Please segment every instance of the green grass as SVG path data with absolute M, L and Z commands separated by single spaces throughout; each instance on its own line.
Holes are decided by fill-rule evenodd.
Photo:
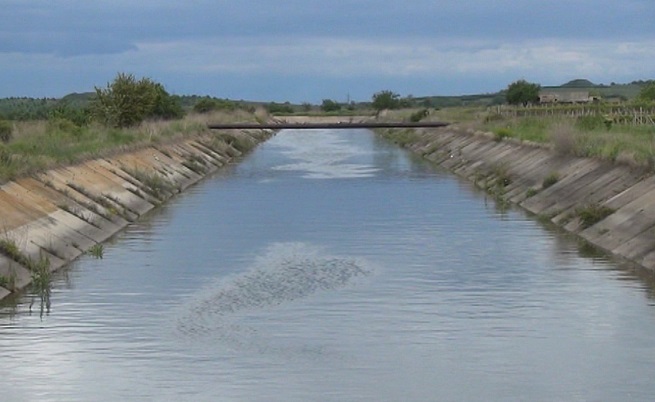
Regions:
M 557 172 L 553 172 L 543 179 L 542 184 L 542 188 L 545 189 L 550 187 L 555 184 L 559 181 L 559 176 Z
M 7 143 L 0 142 L 0 183 L 58 166 L 75 164 L 86 160 L 106 156 L 118 152 L 200 135 L 215 136 L 207 127 L 207 123 L 234 122 L 255 122 L 254 114 L 240 110 L 231 112 L 218 112 L 199 115 L 191 114 L 181 120 L 145 122 L 134 128 L 119 129 L 109 128 L 96 124 L 80 127 L 68 120 L 59 118 L 39 121 L 23 121 L 13 122 L 13 130 L 11 138 Z
M 504 138 L 509 137 L 521 140 L 551 145 L 556 151 L 584 157 L 593 157 L 636 165 L 653 167 L 655 163 L 655 125 L 650 126 L 646 125 L 638 126 L 619 124 L 613 124 L 609 130 L 601 120 L 588 118 L 578 119 L 556 116 L 547 117 L 528 117 L 508 119 L 494 119 L 480 124 L 483 129 L 496 133 L 496 138 L 500 137 Z
M 142 170 L 135 169 L 123 168 L 123 170 L 137 180 L 137 187 L 144 192 L 159 201 L 163 201 L 179 191 L 175 183 L 155 173 L 148 173 Z
M 6 239 L 0 239 L 0 252 L 9 258 L 26 267 L 29 267 L 31 263 L 30 262 L 29 258 L 24 255 L 20 250 L 14 240 Z
M 615 213 L 613 209 L 595 204 L 591 204 L 586 206 L 576 209 L 576 214 L 580 221 L 583 228 L 587 228 L 594 225 L 613 213 Z
M 15 289 L 15 280 L 16 280 L 15 276 L 12 276 L 0 275 L 0 286 L 6 288 L 4 289 L 13 290 Z
M 99 243 L 96 243 L 87 250 L 87 253 L 97 259 L 103 259 L 104 255 L 104 248 L 103 244 Z

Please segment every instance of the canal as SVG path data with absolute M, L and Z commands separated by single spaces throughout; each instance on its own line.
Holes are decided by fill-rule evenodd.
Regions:
M 471 185 L 387 143 L 365 130 L 284 130 L 238 164 L 216 174 L 128 228 L 105 246 L 103 260 L 85 256 L 54 277 L 49 306 L 41 312 L 41 299 L 29 294 L 0 306 L 0 380 L 3 401 L 107 401 L 132 400 L 247 401 L 602 401 L 651 400 L 655 392 L 655 309 L 651 285 L 609 259 L 585 249 L 572 238 L 546 228 L 521 211 L 499 207 Z

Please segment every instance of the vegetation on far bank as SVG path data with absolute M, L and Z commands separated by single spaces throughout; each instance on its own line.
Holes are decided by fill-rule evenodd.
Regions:
M 636 94 L 632 102 L 624 102 L 619 105 L 611 103 L 576 104 L 541 106 L 526 106 L 530 101 L 534 101 L 536 85 L 521 80 L 511 84 L 509 88 L 518 89 L 513 95 L 522 95 L 512 100 L 516 106 L 490 107 L 458 107 L 428 110 L 427 119 L 454 123 L 464 128 L 492 133 L 495 140 L 500 141 L 508 138 L 548 146 L 558 153 L 586 157 L 598 158 L 615 162 L 655 169 L 655 82 L 650 81 L 642 83 L 640 92 Z M 392 120 L 411 120 L 418 113 L 425 113 L 425 109 L 415 108 L 411 110 L 402 110 L 394 112 L 385 118 Z M 402 145 L 411 142 L 414 133 L 403 129 L 394 135 L 394 140 Z
M 340 102 L 326 98 L 319 105 L 236 101 L 206 96 L 178 96 L 169 94 L 162 84 L 147 78 L 138 79 L 132 75 L 119 73 L 114 80 L 103 87 L 95 88 L 95 93 L 69 95 L 61 99 L 32 99 L 20 98 L 0 99 L 0 182 L 61 165 L 71 164 L 119 151 L 201 134 L 209 134 L 207 122 L 256 121 L 255 110 L 265 109 L 269 115 L 309 115 L 376 116 L 393 120 L 418 121 L 426 119 L 457 123 L 465 127 L 492 132 L 496 139 L 512 138 L 549 145 L 558 152 L 655 167 L 655 124 L 632 125 L 612 118 L 610 108 L 617 104 L 571 105 L 553 106 L 544 114 L 537 108 L 524 107 L 536 102 L 540 85 L 521 80 L 516 81 L 497 94 L 450 97 L 447 102 L 444 97 L 403 97 L 390 90 L 379 91 L 367 102 Z M 599 90 L 613 90 L 627 94 L 629 88 L 632 100 L 620 107 L 644 107 L 655 112 L 655 81 L 640 81 L 624 85 L 594 86 Z M 559 88 L 583 89 L 595 85 L 586 80 L 573 80 Z M 501 104 L 515 104 L 514 114 L 498 112 Z M 587 108 L 583 114 L 575 114 L 580 107 Z M 454 108 L 437 105 L 460 105 Z
M 197 110 L 185 111 L 177 98 L 169 95 L 161 84 L 146 78 L 138 80 L 133 75 L 119 74 L 115 80 L 103 88 L 96 88 L 96 96 L 89 99 L 82 106 L 74 107 L 66 104 L 50 107 L 45 118 L 25 120 L 0 120 L 0 183 L 47 169 L 63 165 L 67 165 L 121 151 L 197 135 L 210 134 L 207 124 L 216 122 L 255 121 L 253 110 L 225 106 L 216 101 L 207 102 L 200 98 L 197 103 L 203 106 Z

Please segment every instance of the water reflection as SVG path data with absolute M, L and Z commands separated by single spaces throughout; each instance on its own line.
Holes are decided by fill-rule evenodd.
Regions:
M 240 164 L 222 172 L 134 224 L 106 245 L 102 261 L 84 256 L 67 271 L 68 277 L 54 276 L 51 289 L 52 309 L 43 303 L 43 318 L 28 314 L 32 294 L 0 309 L 0 357 L 5 400 L 297 400 L 649 400 L 655 390 L 650 373 L 655 370 L 653 282 L 603 256 L 580 248 L 575 239 L 543 226 L 519 210 L 502 208 L 469 183 L 437 169 L 362 131 L 281 133 Z

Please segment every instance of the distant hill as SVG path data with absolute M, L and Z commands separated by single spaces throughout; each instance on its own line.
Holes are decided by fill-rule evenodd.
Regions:
M 595 94 L 599 95 L 604 99 L 614 99 L 631 100 L 637 97 L 642 87 L 649 81 L 636 81 L 626 84 L 611 83 L 610 85 L 596 84 L 586 79 L 575 79 L 559 86 L 543 86 L 542 89 L 554 92 L 572 90 L 578 90 L 587 91 L 591 94 Z
M 573 80 L 568 82 L 560 86 L 563 88 L 589 88 L 596 87 L 597 85 L 586 79 L 575 79 Z
M 0 119 L 21 120 L 47 119 L 52 113 L 62 108 L 78 110 L 87 108 L 95 96 L 95 92 L 87 92 L 83 93 L 71 93 L 59 99 L 49 98 L 28 98 L 24 97 L 0 98 Z M 612 83 L 608 85 L 596 84 L 586 79 L 575 79 L 558 86 L 543 86 L 543 90 L 554 91 L 587 91 L 593 95 L 599 95 L 604 99 L 612 99 L 631 100 L 637 97 L 642 87 L 653 81 L 643 80 L 635 81 L 625 84 Z M 403 103 L 410 107 L 440 108 L 466 106 L 492 106 L 506 103 L 505 90 L 493 93 L 453 96 L 434 96 L 412 97 L 403 98 Z M 271 104 L 271 102 L 235 100 L 235 101 L 213 97 L 193 95 L 177 96 L 185 110 L 191 110 L 198 101 L 209 98 L 224 103 L 232 103 L 238 107 L 250 109 Z M 354 106 L 358 108 L 370 106 L 370 102 L 361 102 Z M 295 110 L 304 110 L 304 105 L 293 105 L 286 103 Z

